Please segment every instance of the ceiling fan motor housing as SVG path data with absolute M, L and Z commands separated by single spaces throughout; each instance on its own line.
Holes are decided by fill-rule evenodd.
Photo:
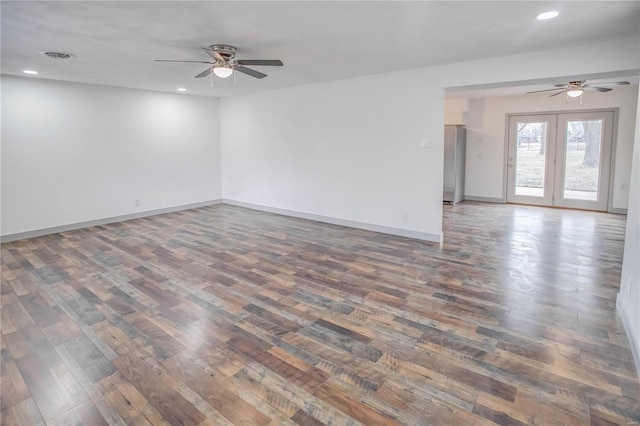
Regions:
M 220 54 L 224 58 L 226 62 L 228 62 L 234 59 L 236 54 L 237 49 L 233 46 L 221 44 L 215 44 L 209 46 L 209 50 L 210 49 Z

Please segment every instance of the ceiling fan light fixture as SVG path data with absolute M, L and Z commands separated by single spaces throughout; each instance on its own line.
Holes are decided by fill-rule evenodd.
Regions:
M 546 11 L 548 12 L 544 12 L 537 15 L 535 19 L 538 20 L 546 20 L 554 18 L 558 16 L 559 14 L 559 12 L 555 11 Z
M 217 76 L 221 78 L 226 78 L 230 77 L 233 73 L 233 69 L 229 66 L 228 65 L 224 65 L 222 66 L 218 66 L 213 68 L 213 73 Z
M 575 98 L 580 96 L 583 94 L 583 90 L 581 89 L 571 89 L 566 92 L 569 97 L 571 97 Z

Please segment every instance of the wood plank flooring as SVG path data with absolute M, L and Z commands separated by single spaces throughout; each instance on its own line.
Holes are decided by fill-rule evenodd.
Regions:
M 272 425 L 405 425 L 442 424 L 632 425 L 640 423 L 640 387 L 626 336 L 614 309 L 620 276 L 625 216 L 586 212 L 467 202 L 444 208 L 444 245 L 436 244 L 275 215 L 226 205 L 220 205 L 2 244 L 1 424 Z

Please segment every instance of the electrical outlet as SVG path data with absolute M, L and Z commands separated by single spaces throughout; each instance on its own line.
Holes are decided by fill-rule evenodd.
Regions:
M 623 183 L 621 186 L 621 190 L 625 191 L 627 190 L 627 186 L 626 183 Z
M 476 157 L 478 158 L 476 159 L 481 159 L 483 158 L 483 154 L 481 153 L 477 153 Z
M 402 222 L 408 222 L 408 212 L 404 212 L 401 214 L 401 218 Z
M 235 188 L 232 190 L 232 194 L 235 196 L 237 193 L 236 189 Z
M 138 198 L 134 200 L 134 206 L 139 207 L 141 204 L 141 200 Z

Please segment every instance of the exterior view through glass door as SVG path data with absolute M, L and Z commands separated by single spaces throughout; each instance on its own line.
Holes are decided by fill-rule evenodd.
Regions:
M 513 115 L 509 117 L 509 142 L 507 168 L 507 202 L 586 209 L 603 211 L 607 211 L 612 138 L 613 134 L 613 111 L 526 115 Z

